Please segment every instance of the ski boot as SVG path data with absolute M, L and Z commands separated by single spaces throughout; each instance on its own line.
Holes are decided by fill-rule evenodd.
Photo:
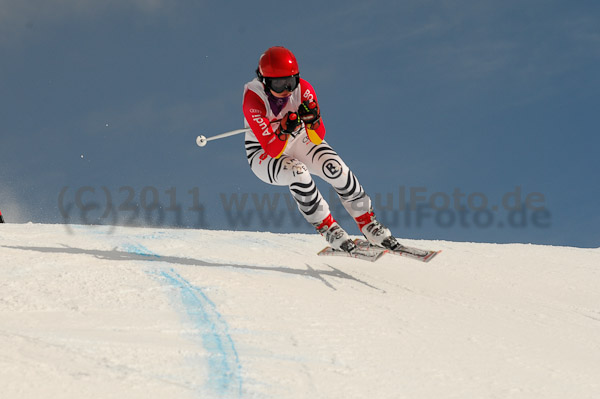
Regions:
M 343 251 L 350 253 L 356 248 L 356 244 L 352 241 L 347 233 L 333 218 L 331 214 L 321 222 L 313 224 L 317 230 L 327 241 L 332 249 Z
M 391 231 L 376 219 L 372 209 L 370 211 L 356 218 L 355 219 L 361 232 L 362 232 L 365 237 L 372 245 L 386 248 L 392 250 L 397 250 L 403 247 L 392 235 Z

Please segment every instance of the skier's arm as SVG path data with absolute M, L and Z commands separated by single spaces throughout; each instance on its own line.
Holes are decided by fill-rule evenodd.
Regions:
M 326 133 L 325 127 L 321 117 L 319 126 L 314 129 L 307 129 L 308 136 L 312 142 L 319 145 L 324 138 Z M 300 79 L 300 87 L 302 95 L 302 101 L 313 100 L 318 103 L 315 91 L 311 84 L 304 79 Z
M 278 137 L 274 132 L 266 115 L 266 108 L 264 103 L 258 95 L 249 89 L 244 96 L 243 107 L 243 112 L 246 120 L 263 149 L 268 155 L 274 158 L 280 157 L 284 150 L 287 144 L 287 135 L 282 135 L 283 140 Z

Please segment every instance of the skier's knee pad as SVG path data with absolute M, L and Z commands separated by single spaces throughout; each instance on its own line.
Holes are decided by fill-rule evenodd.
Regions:
M 305 164 L 296 159 L 287 159 L 283 162 L 282 169 L 282 173 L 287 173 L 290 184 L 295 182 L 302 183 L 309 183 L 312 179 L 312 178 Z
M 349 174 L 350 170 L 346 164 L 338 157 L 333 157 L 325 160 L 322 164 L 320 168 L 320 175 L 323 179 L 331 184 L 340 184 L 347 179 Z

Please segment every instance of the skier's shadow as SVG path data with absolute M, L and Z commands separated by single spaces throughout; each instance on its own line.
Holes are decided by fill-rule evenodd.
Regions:
M 327 277 L 333 277 L 345 280 L 353 281 L 384 293 L 385 291 L 374 286 L 330 265 L 326 265 L 331 270 L 321 270 L 313 269 L 310 265 L 306 264 L 307 269 L 296 269 L 283 267 L 283 266 L 275 267 L 252 265 L 217 263 L 209 262 L 197 259 L 173 256 L 162 256 L 154 254 L 135 253 L 119 250 L 115 248 L 111 250 L 84 249 L 71 247 L 64 245 L 60 247 L 7 246 L 1 246 L 5 248 L 53 254 L 88 255 L 100 259 L 115 261 L 127 261 L 164 262 L 170 264 L 191 266 L 229 268 L 244 270 L 274 272 L 296 275 L 315 279 L 320 281 L 330 288 L 336 290 L 334 286 L 324 278 Z

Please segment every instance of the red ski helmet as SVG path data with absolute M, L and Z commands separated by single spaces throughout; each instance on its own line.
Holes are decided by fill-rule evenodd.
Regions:
M 259 77 L 273 77 L 271 78 L 293 76 L 299 74 L 298 64 L 294 55 L 289 49 L 279 46 L 269 48 L 260 56 L 258 68 Z

